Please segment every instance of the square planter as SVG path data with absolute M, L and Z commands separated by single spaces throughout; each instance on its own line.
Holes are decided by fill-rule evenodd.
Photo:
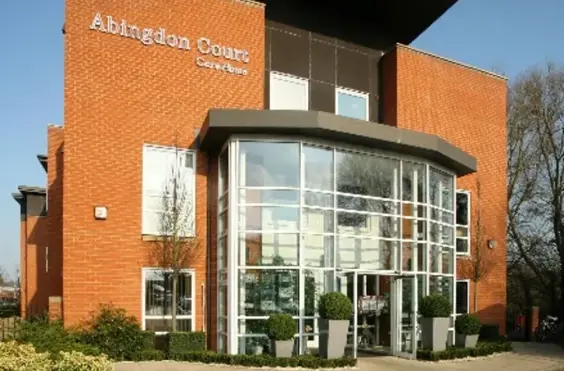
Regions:
M 434 351 L 438 351 L 445 350 L 448 336 L 448 330 L 450 322 L 450 318 L 446 317 L 444 318 L 421 318 L 421 335 L 422 347 Z
M 458 346 L 466 348 L 472 348 L 476 347 L 479 336 L 478 334 L 474 335 L 470 335 L 458 334 L 457 332 L 456 337 L 456 346 Z
M 320 319 L 318 323 L 320 332 L 319 337 L 319 356 L 326 359 L 341 358 L 344 356 L 350 320 L 332 320 Z
M 280 358 L 288 358 L 292 357 L 294 346 L 294 339 L 286 340 L 282 341 L 272 340 L 271 343 L 271 352 L 275 357 Z

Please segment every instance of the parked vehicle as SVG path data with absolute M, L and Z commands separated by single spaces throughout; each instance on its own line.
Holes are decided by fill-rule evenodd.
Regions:
M 560 318 L 548 315 L 541 322 L 535 333 L 535 337 L 537 341 L 555 341 L 558 334 L 559 328 L 559 319 Z

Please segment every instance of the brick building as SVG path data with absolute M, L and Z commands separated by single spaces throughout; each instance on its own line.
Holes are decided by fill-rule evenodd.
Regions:
M 211 348 L 233 353 L 257 351 L 264 342 L 264 319 L 273 311 L 291 312 L 298 322 L 297 350 L 316 347 L 318 326 L 315 300 L 323 291 L 344 291 L 354 302 L 390 297 L 391 317 L 357 314 L 351 324 L 351 350 L 362 351 L 355 340 L 364 324 L 371 332 L 366 340 L 392 354 L 411 356 L 417 346 L 417 300 L 428 293 L 441 292 L 450 297 L 454 307 L 453 320 L 460 313 L 477 312 L 484 323 L 496 324 L 505 332 L 506 86 L 505 78 L 407 46 L 457 0 L 446 0 L 424 5 L 415 0 L 403 1 L 411 16 L 384 0 L 367 5 L 314 7 L 312 2 L 288 1 L 205 0 L 137 1 L 67 0 L 65 27 L 65 96 L 64 125 L 47 127 L 48 154 L 37 157 L 47 174 L 46 188 L 22 186 L 14 197 L 21 205 L 21 239 L 22 311 L 30 316 L 45 311 L 62 315 L 65 325 L 77 324 L 100 303 L 112 302 L 134 314 L 146 330 L 163 331 L 170 329 L 171 276 L 156 265 L 150 251 L 162 240 L 163 200 L 170 200 L 170 169 L 181 176 L 188 207 L 181 235 L 196 239 L 201 249 L 186 268 L 178 285 L 177 328 L 206 331 Z M 476 251 L 484 253 L 490 264 L 489 274 L 477 286 L 468 280 Z

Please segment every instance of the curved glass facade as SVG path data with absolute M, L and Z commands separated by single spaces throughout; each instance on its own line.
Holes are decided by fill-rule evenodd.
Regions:
M 229 141 L 221 155 L 219 164 L 218 293 L 219 349 L 232 353 L 250 353 L 267 344 L 265 324 L 269 314 L 276 312 L 290 313 L 295 319 L 300 333 L 296 334 L 296 353 L 304 352 L 305 345 L 316 345 L 318 332 L 316 304 L 320 294 L 330 291 L 347 291 L 343 283 L 348 274 L 358 272 L 388 276 L 410 276 L 418 297 L 441 291 L 454 302 L 455 248 L 455 175 L 424 160 L 374 151 L 354 151 L 311 141 L 287 140 L 247 140 L 240 138 Z M 350 343 L 355 342 L 356 331 L 351 330 Z M 412 311 L 417 314 L 417 297 Z

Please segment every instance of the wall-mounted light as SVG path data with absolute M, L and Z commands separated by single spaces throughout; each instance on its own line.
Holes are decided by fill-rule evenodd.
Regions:
M 487 241 L 488 248 L 493 249 L 497 246 L 496 240 L 491 239 Z
M 103 206 L 95 206 L 94 209 L 94 216 L 96 220 L 106 220 L 107 218 L 108 210 L 107 212 L 107 207 Z

